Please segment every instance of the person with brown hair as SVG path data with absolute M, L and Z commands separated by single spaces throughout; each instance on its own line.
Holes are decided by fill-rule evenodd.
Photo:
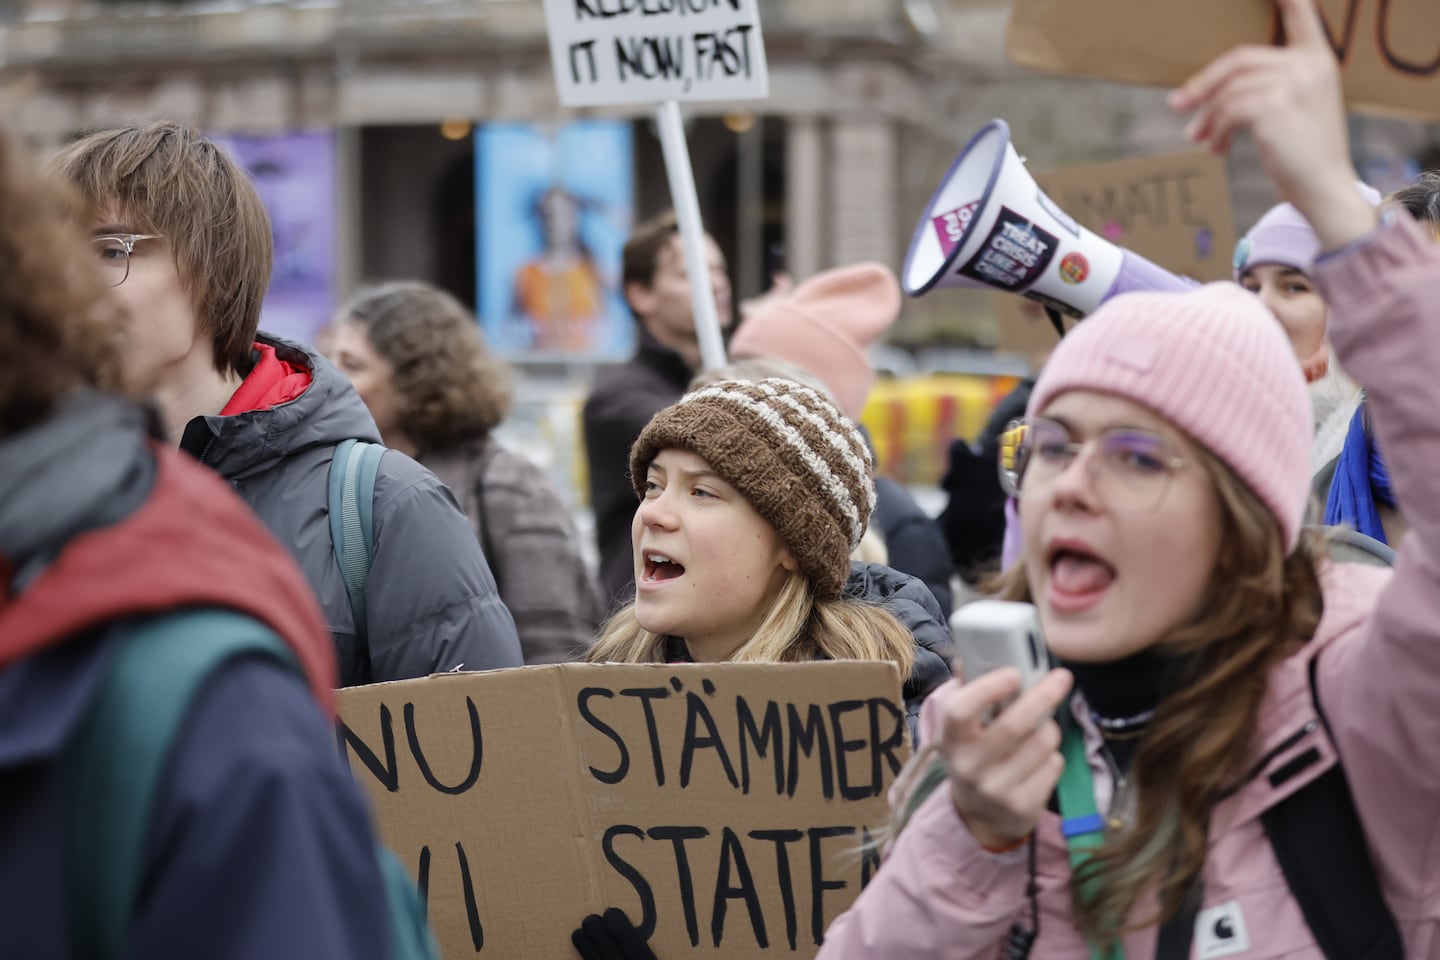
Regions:
M 316 603 L 294 562 L 222 480 L 164 442 L 155 415 L 123 394 L 117 339 L 123 320 L 100 280 L 68 196 L 40 178 L 8 137 L 0 138 L 0 391 L 0 850 L 0 956 L 269 957 L 388 957 L 389 914 L 366 805 L 333 745 L 335 654 Z M 205 659 L 209 666 L 163 745 L 151 726 L 155 701 L 174 697 L 179 656 Z M 238 637 L 265 638 L 271 653 L 225 645 Z M 120 879 L 129 877 L 133 897 L 111 912 Z
M 631 487 L 625 473 L 629 448 L 654 413 L 678 400 L 701 363 L 682 241 L 673 212 L 638 225 L 623 250 L 622 288 L 637 325 L 637 349 L 629 361 L 599 370 L 582 412 L 589 471 L 590 500 L 595 516 L 600 582 L 608 608 L 624 602 L 633 592 L 629 536 L 633 507 Z M 730 290 L 724 257 L 712 239 L 706 237 L 708 276 L 722 327 L 728 327 L 731 317 Z
M 552 480 L 532 462 L 502 446 L 491 434 L 509 412 L 512 398 L 510 369 L 487 349 L 474 317 L 451 295 L 422 282 L 393 282 L 362 290 L 339 310 L 329 355 L 365 401 L 387 445 L 411 455 L 435 473 L 455 494 L 486 554 L 503 599 L 514 620 L 527 665 L 577 660 L 589 648 L 602 615 L 598 593 L 581 553 L 575 526 Z
M 1022 505 L 1023 557 L 1006 575 L 1002 597 L 1033 603 L 1049 650 L 1063 665 L 1021 692 L 1018 670 L 1002 669 L 948 685 L 928 700 L 921 732 L 928 738 L 899 808 L 907 818 L 871 884 L 827 932 L 819 958 L 1146 957 L 1390 957 L 1434 955 L 1440 857 L 1440 729 L 1435 708 L 1440 662 L 1440 442 L 1432 423 L 1440 398 L 1440 250 L 1403 210 L 1377 211 L 1355 190 L 1337 64 L 1313 0 L 1277 0 L 1286 46 L 1243 46 L 1221 56 L 1170 96 L 1174 108 L 1197 111 L 1186 133 L 1216 151 L 1247 129 L 1278 192 L 1309 220 L 1322 244 L 1314 278 L 1331 306 L 1330 337 L 1345 366 L 1367 389 L 1411 527 L 1394 570 L 1336 562 L 1303 522 L 1309 493 L 1311 405 L 1289 341 L 1256 297 L 1227 282 L 1184 293 L 1136 293 L 1113 298 L 1063 339 L 1038 377 L 1006 481 Z
M 158 120 L 95 133 L 67 145 L 49 166 L 78 190 L 86 209 L 98 271 L 127 312 L 122 360 L 128 384 L 154 393 L 171 441 L 225 478 L 296 558 L 320 601 L 340 655 L 340 680 L 345 686 L 460 669 L 477 670 L 522 664 L 516 632 L 477 542 L 448 492 L 430 472 L 396 450 L 383 453 L 373 487 L 373 552 L 363 603 L 353 611 L 330 532 L 328 478 L 337 445 L 348 439 L 379 443 L 376 427 L 350 384 L 326 360 L 305 347 L 257 332 L 273 257 L 269 218 L 243 170 L 213 142 L 186 126 Z
M 1435 239 L 1440 243 L 1440 169 L 1429 169 L 1421 172 L 1414 182 L 1399 189 L 1386 198 L 1387 202 L 1399 205 L 1405 209 L 1419 222 L 1426 226 Z

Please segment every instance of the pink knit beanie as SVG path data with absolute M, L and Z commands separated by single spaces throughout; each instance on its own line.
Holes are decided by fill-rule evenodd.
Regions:
M 1232 283 L 1212 283 L 1187 293 L 1132 293 L 1112 298 L 1062 339 L 1038 378 L 1027 412 L 1039 416 L 1058 395 L 1080 389 L 1118 396 L 1151 409 L 1207 449 L 1230 467 L 1274 514 L 1288 551 L 1296 547 L 1310 490 L 1312 415 L 1305 384 L 1286 336 L 1259 299 Z
M 897 319 L 901 304 L 901 291 L 895 274 L 881 263 L 867 262 L 825 271 L 806 280 L 787 295 L 763 304 L 743 321 L 731 339 L 728 350 L 733 358 L 761 358 L 785 360 L 819 377 L 848 418 L 858 421 L 875 378 L 867 350 Z

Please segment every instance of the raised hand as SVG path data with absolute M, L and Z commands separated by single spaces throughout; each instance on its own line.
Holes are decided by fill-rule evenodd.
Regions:
M 1314 0 L 1275 0 L 1288 42 L 1283 47 L 1242 45 L 1223 54 L 1169 95 L 1172 109 L 1195 112 L 1185 131 L 1188 138 L 1217 152 L 1226 151 L 1235 133 L 1247 128 L 1256 140 L 1262 165 L 1282 197 L 1295 205 L 1309 220 L 1327 251 L 1338 248 L 1374 228 L 1378 215 L 1354 188 L 1356 176 L 1350 154 L 1338 64 L 1330 46 Z

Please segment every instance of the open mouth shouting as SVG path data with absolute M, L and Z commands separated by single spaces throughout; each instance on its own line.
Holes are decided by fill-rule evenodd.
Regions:
M 1051 608 L 1060 613 L 1080 613 L 1093 607 L 1101 601 L 1116 578 L 1116 571 L 1095 550 L 1082 540 L 1058 538 L 1051 542 L 1046 554 L 1049 576 L 1047 599 Z
M 654 551 L 646 551 L 643 555 L 643 563 L 638 583 L 642 585 L 655 585 L 676 579 L 684 574 L 685 567 L 666 554 Z

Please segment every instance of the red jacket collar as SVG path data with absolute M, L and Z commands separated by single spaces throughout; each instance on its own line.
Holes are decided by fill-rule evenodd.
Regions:
M 259 354 L 259 360 L 220 412 L 220 416 L 232 416 L 253 411 L 266 410 L 294 399 L 303 394 L 313 381 L 313 375 L 308 369 L 290 363 L 279 358 L 273 346 L 258 342 L 252 346 Z
M 158 465 L 154 487 L 146 503 L 120 523 L 76 537 L 17 601 L 0 594 L 0 668 L 82 632 L 125 616 L 162 612 L 189 605 L 219 606 L 250 614 L 276 631 L 295 652 L 317 700 L 333 716 L 337 670 L 333 643 L 319 609 L 295 563 L 218 476 L 176 451 L 151 443 Z

